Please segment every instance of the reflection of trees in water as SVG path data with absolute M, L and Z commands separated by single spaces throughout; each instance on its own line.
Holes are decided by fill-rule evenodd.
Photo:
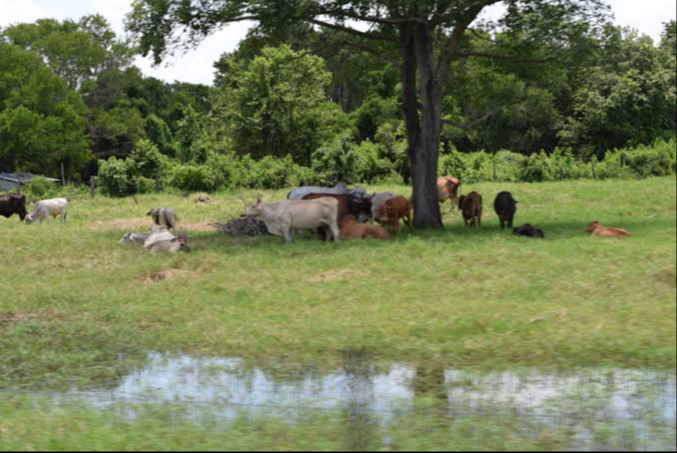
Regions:
M 371 451 L 375 438 L 376 424 L 370 413 L 370 406 L 374 403 L 373 374 L 372 366 L 366 354 L 362 351 L 345 351 L 343 355 L 343 371 L 346 376 L 348 387 L 348 393 L 344 413 L 346 420 L 346 449 L 350 451 Z
M 448 392 L 445 383 L 445 369 L 440 365 L 422 366 L 420 365 L 416 367 L 416 371 L 413 382 L 413 390 L 416 399 L 427 398 L 432 398 L 435 402 L 436 407 L 446 408 L 448 400 Z

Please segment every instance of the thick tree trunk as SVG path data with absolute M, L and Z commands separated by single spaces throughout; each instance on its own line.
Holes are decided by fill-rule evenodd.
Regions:
M 402 60 L 401 76 L 403 84 L 403 113 L 407 130 L 408 146 L 408 154 L 410 159 L 413 189 L 414 227 L 442 227 L 442 222 L 436 184 L 441 122 L 441 85 L 436 78 L 435 63 L 431 31 L 426 24 L 409 24 L 400 28 Z M 417 92 L 417 73 L 419 77 L 422 107 L 419 112 Z

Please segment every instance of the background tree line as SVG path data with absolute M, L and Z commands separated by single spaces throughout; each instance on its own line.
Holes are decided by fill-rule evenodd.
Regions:
M 406 150 L 406 133 L 400 110 L 402 94 L 396 48 L 376 51 L 338 31 L 297 24 L 282 30 L 253 29 L 236 50 L 215 61 L 215 86 L 164 82 L 144 75 L 131 63 L 137 49 L 125 39 L 116 35 L 103 17 L 94 14 L 75 21 L 40 20 L 30 24 L 18 24 L 0 30 L 0 171 L 29 171 L 57 177 L 63 162 L 69 181 L 84 181 L 99 173 L 110 193 L 120 195 L 175 186 L 183 190 L 213 190 L 232 186 L 275 187 L 293 183 L 348 181 L 355 182 L 399 178 L 407 182 L 410 174 Z M 675 21 L 666 24 L 660 43 L 608 22 L 598 27 L 582 20 L 568 31 L 576 35 L 563 40 L 555 58 L 530 45 L 522 59 L 467 58 L 450 67 L 454 74 L 444 88 L 440 172 L 450 171 L 470 179 L 486 175 L 497 156 L 506 166 L 505 179 L 539 180 L 562 176 L 562 162 L 576 162 L 578 175 L 645 176 L 646 164 L 637 164 L 633 153 L 612 153 L 613 149 L 638 148 L 675 137 L 677 112 L 675 58 L 677 53 Z M 513 33 L 490 33 L 479 26 L 466 35 L 465 52 L 479 54 L 489 46 L 520 50 L 523 38 Z M 636 164 L 626 172 L 593 171 L 595 162 L 618 161 L 621 169 Z M 674 171 L 674 161 L 666 160 L 667 170 Z M 675 144 L 662 148 L 669 154 Z

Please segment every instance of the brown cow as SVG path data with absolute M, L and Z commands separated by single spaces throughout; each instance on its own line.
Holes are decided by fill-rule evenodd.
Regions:
M 382 225 L 391 225 L 396 233 L 399 234 L 400 230 L 400 219 L 403 219 L 408 228 L 410 234 L 412 230 L 411 221 L 411 208 L 410 201 L 406 198 L 402 196 L 395 196 L 381 205 L 378 210 L 378 217 L 377 221 Z
M 447 200 L 451 200 L 451 210 L 453 210 L 454 205 L 458 202 L 458 190 L 461 184 L 460 180 L 452 176 L 445 176 L 437 179 L 437 184 L 439 204 L 443 204 Z
M 339 224 L 340 230 L 340 237 L 342 240 L 349 239 L 362 239 L 371 238 L 385 240 L 389 240 L 389 234 L 381 225 L 363 224 L 357 223 L 357 218 L 352 215 L 346 215 Z
M 474 191 L 466 195 L 460 195 L 458 202 L 458 208 L 462 211 L 465 225 L 468 226 L 474 226 L 478 228 L 481 226 L 482 208 L 482 198 L 480 194 Z
M 593 236 L 607 237 L 611 237 L 620 238 L 627 237 L 631 235 L 627 230 L 603 226 L 599 221 L 594 221 L 587 226 L 585 231 L 590 232 Z

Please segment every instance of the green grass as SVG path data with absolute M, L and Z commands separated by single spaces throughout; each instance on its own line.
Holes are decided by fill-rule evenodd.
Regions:
M 310 412 L 294 422 L 278 417 L 252 416 L 244 413 L 232 420 L 204 417 L 192 408 L 178 405 L 139 405 L 97 410 L 88 405 L 76 402 L 55 406 L 44 400 L 28 400 L 16 397 L 4 401 L 0 398 L 0 451 L 286 451 L 533 451 L 566 450 L 575 444 L 575 431 L 571 426 L 550 423 L 534 418 L 505 415 L 496 415 L 457 417 L 431 416 L 432 402 L 420 402 L 417 412 L 399 416 L 383 424 L 361 420 L 357 423 L 348 416 L 329 412 Z M 609 425 L 603 421 L 591 419 L 580 425 L 591 432 L 587 445 L 609 450 L 632 451 L 655 445 L 660 449 L 671 449 L 674 445 L 674 427 L 664 426 L 650 428 L 652 438 L 648 439 L 630 425 L 617 422 Z M 135 414 L 133 419 L 125 416 L 131 409 Z
M 240 195 L 251 201 L 255 192 L 215 195 L 209 204 L 195 204 L 190 196 L 150 195 L 131 199 L 81 198 L 71 201 L 68 224 L 23 225 L 16 218 L 0 220 L 0 386 L 59 387 L 68 383 L 89 384 L 113 379 L 144 362 L 147 351 L 180 352 L 198 355 L 234 355 L 257 361 L 286 359 L 332 365 L 345 350 L 361 350 L 385 360 L 431 362 L 458 367 L 560 366 L 674 367 L 676 362 L 675 308 L 676 214 L 675 177 L 633 181 L 583 181 L 535 184 L 480 184 L 462 187 L 464 191 L 478 190 L 485 199 L 484 227 L 480 231 L 464 228 L 458 213 L 443 207 L 447 227 L 442 231 L 423 231 L 388 242 L 348 242 L 329 244 L 303 238 L 288 246 L 279 238 L 240 239 L 194 228 L 244 211 Z M 117 244 L 124 231 L 145 229 L 146 211 L 153 206 L 174 206 L 192 236 L 193 253 L 153 256 L 138 247 Z M 491 202 L 499 190 L 510 190 L 519 201 L 517 223 L 530 222 L 546 230 L 546 241 L 515 237 L 500 230 Z M 592 220 L 631 230 L 634 235 L 625 241 L 590 238 L 582 229 Z M 380 187 L 409 195 L 408 187 Z M 280 191 L 267 198 L 283 198 L 287 191 Z M 141 226 L 127 227 L 136 218 Z

